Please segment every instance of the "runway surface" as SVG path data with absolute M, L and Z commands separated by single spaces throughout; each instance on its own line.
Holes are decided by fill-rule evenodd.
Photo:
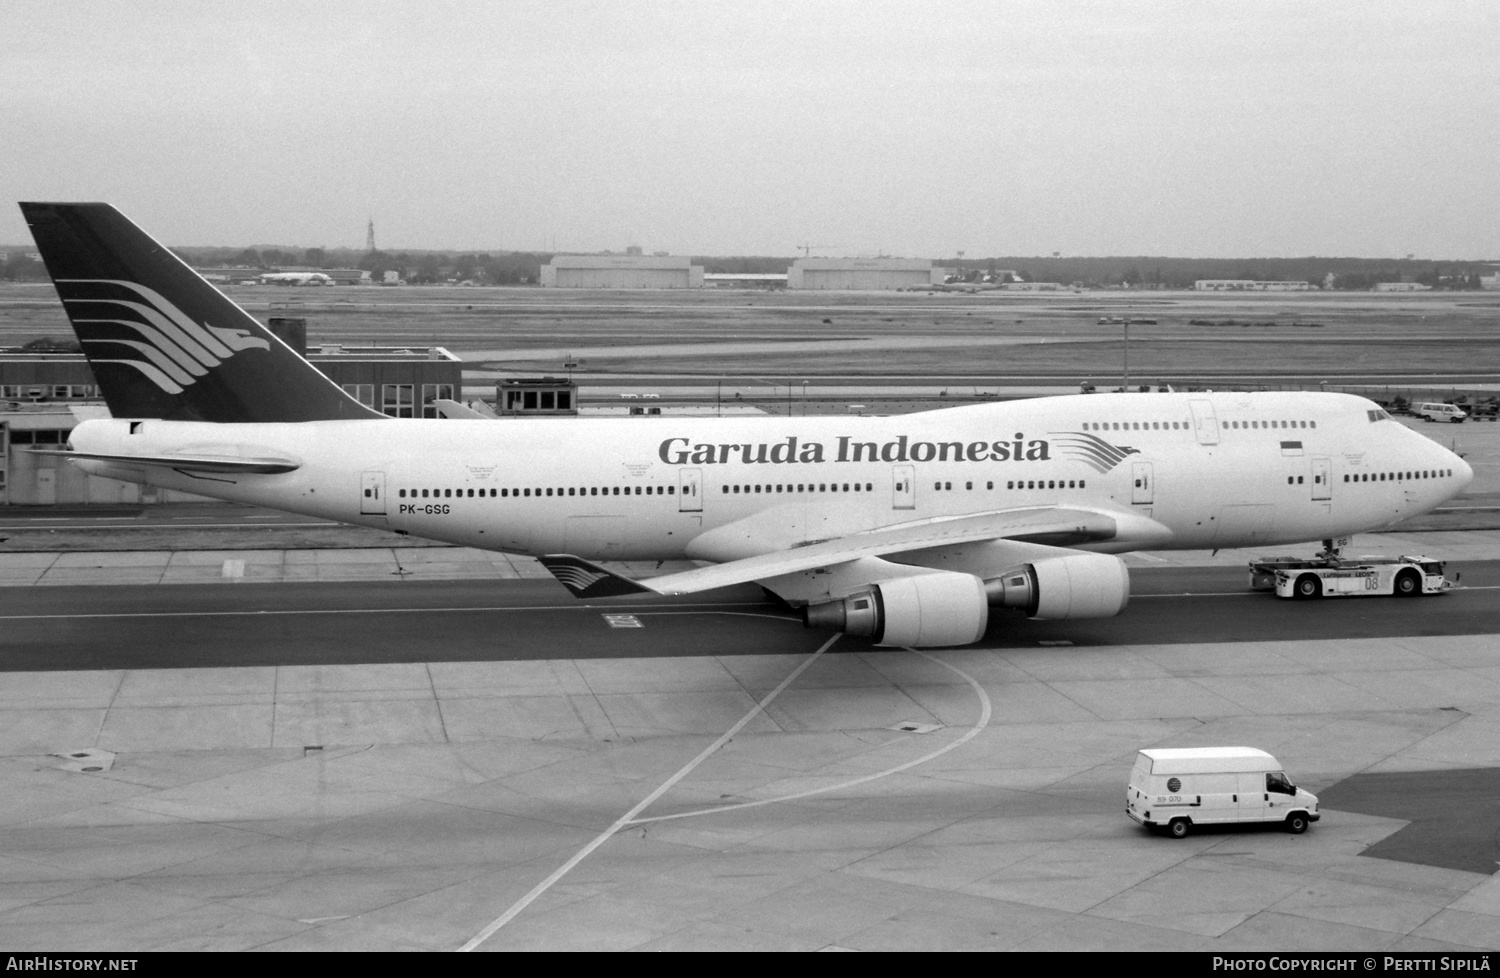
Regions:
M 664 657 L 810 653 L 827 634 L 803 629 L 796 613 L 750 585 L 680 600 L 650 596 L 580 603 L 551 578 L 496 583 L 466 581 L 301 583 L 209 588 L 193 585 L 0 589 L 0 671 L 184 668 L 227 665 L 252 666 Z M 1450 593 L 1405 601 L 1356 598 L 1292 601 L 1248 589 L 1243 568 L 1137 568 L 1132 574 L 1132 604 L 1116 619 L 1034 622 L 1015 612 L 994 611 L 986 644 L 991 647 L 1159 645 L 1334 638 L 1485 634 L 1495 627 L 1500 561 L 1470 562 L 1459 570 L 1468 585 Z M 846 637 L 839 651 L 871 651 L 870 641 Z
M 1500 534 L 1464 534 L 1359 540 L 1359 552 L 1427 550 L 1451 558 L 1466 587 L 1440 597 L 1290 601 L 1247 592 L 1242 554 L 1132 556 L 1134 597 L 1124 616 L 1100 622 L 1031 623 L 999 613 L 985 643 L 960 650 L 908 652 L 809 631 L 751 587 L 686 601 L 578 603 L 524 565 L 328 555 L 326 565 L 246 552 L 197 555 L 2 555 L 0 613 L 0 944 L 15 949 L 1044 949 L 1363 950 L 1500 949 L 1500 876 L 1493 875 L 1496 814 L 1483 787 L 1500 764 Z M 1278 831 L 1203 831 L 1178 841 L 1147 834 L 1122 815 L 1121 794 L 1140 747 L 1251 744 L 1278 755 L 1295 781 L 1327 797 L 1323 820 L 1301 837 Z M 1447 828 L 1410 801 L 1426 794 L 1441 800 Z

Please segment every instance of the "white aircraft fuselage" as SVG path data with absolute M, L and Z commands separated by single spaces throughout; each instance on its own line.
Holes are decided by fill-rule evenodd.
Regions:
M 891 417 L 813 417 L 470 420 L 390 419 L 362 405 L 111 206 L 95 202 L 23 202 L 20 206 L 115 419 L 82 422 L 70 435 L 70 460 L 100 475 L 485 549 L 535 555 L 563 586 L 583 600 L 649 591 L 677 595 L 754 582 L 799 607 L 807 624 L 872 638 L 878 646 L 935 647 L 969 644 L 985 637 L 991 607 L 1013 608 L 1040 619 L 1109 617 L 1128 604 L 1130 573 L 1118 555 L 1132 550 L 1243 547 L 1335 538 L 1391 524 L 1435 507 L 1467 486 L 1473 471 L 1456 455 L 1402 426 L 1369 400 L 1327 393 L 1095 394 L 996 403 Z M 683 559 L 704 565 L 636 582 L 592 561 Z
M 1112 553 L 1141 549 L 1219 549 L 1326 539 L 1390 525 L 1437 506 L 1466 487 L 1473 472 L 1457 455 L 1385 416 L 1370 400 L 1339 393 L 1076 394 L 884 417 L 817 417 L 330 421 L 278 424 L 215 424 L 153 420 L 94 420 L 76 427 L 70 443 L 79 452 L 119 455 L 213 454 L 288 458 L 299 467 L 282 474 L 204 474 L 80 459 L 79 464 L 98 474 L 468 546 L 525 554 L 567 553 L 594 559 L 695 559 L 723 561 L 889 527 L 1017 508 L 1058 506 L 1099 512 L 1116 519 L 1116 535 L 1069 544 L 1076 549 Z

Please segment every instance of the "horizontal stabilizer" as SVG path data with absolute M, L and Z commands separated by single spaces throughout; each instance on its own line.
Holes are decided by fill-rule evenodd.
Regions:
M 31 449 L 29 454 L 54 456 L 79 460 L 90 460 L 128 467 L 165 467 L 186 472 L 200 472 L 222 474 L 277 474 L 290 472 L 299 468 L 301 463 L 293 459 L 197 455 L 135 455 L 92 453 L 61 450 L 49 450 Z
M 613 597 L 637 593 L 654 593 L 652 589 L 610 571 L 598 565 L 571 555 L 556 554 L 542 556 L 537 559 L 576 597 L 582 599 Z
M 453 419 L 485 420 L 497 418 L 493 413 L 486 414 L 472 408 L 457 401 L 449 399 L 438 399 L 433 402 L 439 415 L 444 418 Z

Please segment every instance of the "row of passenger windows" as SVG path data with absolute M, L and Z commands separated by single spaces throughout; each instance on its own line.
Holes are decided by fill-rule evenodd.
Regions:
M 1111 431 L 1160 430 L 1190 430 L 1191 426 L 1189 422 L 1174 422 L 1107 422 L 1103 423 L 1087 422 L 1082 425 L 1085 430 L 1100 431 Z
M 722 493 L 727 494 L 822 492 L 873 492 L 873 483 L 866 483 L 770 484 L 722 486 Z M 1033 489 L 1086 488 L 1086 480 L 1033 480 L 1019 481 L 1013 480 L 1006 483 L 1005 488 L 1009 490 Z M 952 491 L 955 485 L 950 481 L 939 481 L 932 484 L 935 491 Z M 962 484 L 964 489 L 973 490 L 976 483 L 969 481 Z M 985 488 L 992 491 L 996 488 L 995 481 L 986 481 Z
M 1186 421 L 1153 421 L 1151 422 L 1087 422 L 1082 425 L 1084 429 L 1090 431 L 1187 430 L 1191 430 L 1191 423 Z M 1222 423 L 1221 427 L 1231 429 L 1316 428 L 1316 422 L 1304 420 L 1293 421 L 1287 420 L 1250 420 L 1246 421 L 1229 420 Z
M 1392 481 L 1449 477 L 1453 474 L 1451 468 L 1441 470 L 1425 470 L 1410 472 L 1392 472 L 1370 473 L 1344 474 L 1343 482 L 1361 482 Z
M 1086 488 L 1086 480 L 1012 480 L 1006 482 L 1005 488 L 1009 490 L 1042 489 Z M 934 489 L 940 491 L 950 491 L 954 489 L 953 482 L 934 482 Z M 963 484 L 964 490 L 974 490 L 975 482 L 969 481 Z M 987 481 L 984 489 L 995 490 L 996 484 L 992 481 Z
M 839 483 L 805 484 L 763 484 L 723 486 L 722 493 L 727 494 L 751 493 L 836 492 L 850 492 L 873 491 L 873 483 L 843 483 L 842 488 Z
M 465 489 L 398 489 L 398 498 L 470 498 L 568 496 L 675 495 L 675 486 L 647 486 L 628 487 L 561 487 Z M 765 484 L 722 486 L 723 494 L 873 491 L 873 483 L 810 483 L 806 484 Z M 1405 472 L 1344 474 L 1343 482 L 1396 481 L 1406 479 L 1427 479 L 1452 476 L 1452 469 Z M 1010 480 L 1004 485 L 1007 490 L 1086 488 L 1086 480 Z M 953 491 L 952 481 L 940 481 L 933 484 L 935 491 Z M 973 490 L 976 483 L 969 481 L 963 484 L 964 490 Z M 984 489 L 995 490 L 995 483 L 987 480 Z M 13 442 L 17 433 L 11 432 Z
M 647 486 L 629 487 L 576 487 L 421 489 L 398 489 L 398 498 L 488 498 L 562 496 L 676 495 L 676 486 Z M 873 492 L 873 483 L 847 483 L 726 485 L 721 488 L 724 494 L 761 494 L 815 492 Z M 1005 484 L 1006 490 L 1086 488 L 1086 480 L 1011 480 Z M 953 482 L 934 482 L 934 491 L 953 491 Z M 976 484 L 970 481 L 963 484 L 964 489 L 973 490 Z M 992 490 L 997 486 L 993 481 L 987 481 L 984 488 Z
M 1277 420 L 1261 421 L 1257 420 L 1249 421 L 1230 420 L 1225 422 L 1222 427 L 1232 429 L 1297 429 L 1316 428 L 1316 421 L 1301 420 L 1299 421 Z
M 648 486 L 628 487 L 553 487 L 484 489 L 399 489 L 398 498 L 464 498 L 509 497 L 576 496 L 675 495 L 675 486 Z

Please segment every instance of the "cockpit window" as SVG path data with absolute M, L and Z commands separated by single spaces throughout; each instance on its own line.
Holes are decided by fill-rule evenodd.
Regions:
M 1379 409 L 1367 410 L 1367 417 L 1370 422 L 1373 423 L 1383 420 L 1392 420 L 1392 417 L 1385 410 Z

